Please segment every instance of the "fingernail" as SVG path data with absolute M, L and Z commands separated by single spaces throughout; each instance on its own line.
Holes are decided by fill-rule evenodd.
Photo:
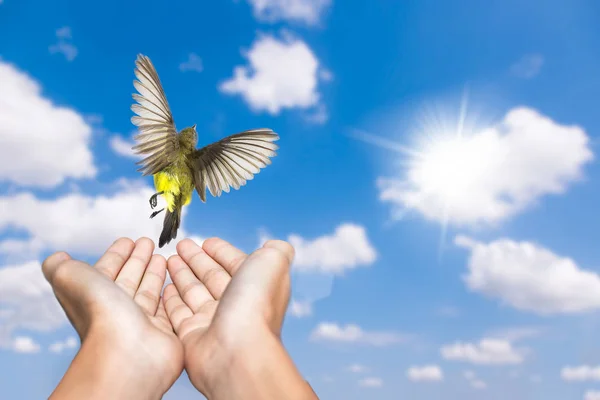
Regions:
M 69 254 L 63 251 L 62 251 L 54 253 L 50 256 L 49 256 L 47 260 L 50 265 L 53 266 L 69 259 L 71 259 L 70 258 Z

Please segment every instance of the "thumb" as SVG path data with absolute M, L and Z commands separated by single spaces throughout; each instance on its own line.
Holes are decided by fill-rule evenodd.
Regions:
M 45 259 L 42 265 L 42 271 L 47 281 L 52 285 L 54 281 L 54 277 L 59 266 L 66 261 L 72 258 L 65 252 L 56 252 Z
M 261 248 L 250 254 L 240 266 L 237 272 L 233 277 L 221 300 L 222 303 L 235 302 L 234 308 L 238 310 L 244 309 L 253 312 L 261 313 L 273 330 L 279 333 L 290 298 L 290 266 L 294 257 L 294 249 L 289 243 L 277 240 L 270 240 Z

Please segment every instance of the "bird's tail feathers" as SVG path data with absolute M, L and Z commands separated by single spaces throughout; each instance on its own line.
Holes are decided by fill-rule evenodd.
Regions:
M 174 208 L 173 212 L 170 212 L 167 208 L 163 224 L 163 229 L 159 239 L 159 248 L 161 248 L 172 240 L 176 238 L 178 230 L 180 226 L 181 216 L 181 207 L 177 205 Z

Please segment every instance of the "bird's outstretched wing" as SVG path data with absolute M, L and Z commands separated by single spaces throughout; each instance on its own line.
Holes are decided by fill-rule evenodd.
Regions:
M 197 150 L 191 160 L 194 173 L 194 182 L 196 190 L 202 201 L 206 201 L 206 188 L 208 188 L 211 194 L 216 197 L 220 196 L 222 192 L 229 192 L 230 188 L 238 189 L 246 184 L 246 180 L 251 180 L 260 170 L 271 163 L 270 158 L 275 157 L 278 147 L 274 142 L 280 137 L 269 129 L 256 129 L 235 134 Z
M 136 61 L 135 74 L 138 80 L 134 80 L 134 86 L 140 94 L 133 94 L 133 98 L 137 103 L 132 105 L 131 110 L 138 115 L 131 118 L 132 123 L 137 126 L 140 133 L 135 136 L 136 145 L 132 148 L 135 153 L 145 155 L 143 159 L 136 163 L 142 167 L 137 170 L 142 172 L 143 176 L 155 174 L 171 163 L 176 156 L 179 148 L 177 133 L 168 103 L 157 73 L 149 58 L 140 54 Z

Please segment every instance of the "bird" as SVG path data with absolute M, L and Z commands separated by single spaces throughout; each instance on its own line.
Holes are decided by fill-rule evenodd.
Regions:
M 269 128 L 253 129 L 234 134 L 197 149 L 198 139 L 197 124 L 177 131 L 168 102 L 157 72 L 149 57 L 139 53 L 135 62 L 134 74 L 136 78 L 133 84 L 137 92 L 132 95 L 134 102 L 131 109 L 135 115 L 130 120 L 137 128 L 132 151 L 141 158 L 136 164 L 140 166 L 137 170 L 143 177 L 153 175 L 155 193 L 148 199 L 152 210 L 156 209 L 158 196 L 162 196 L 166 202 L 166 207 L 151 213 L 151 219 L 166 209 L 159 241 L 159 249 L 176 238 L 181 222 L 183 207 L 190 204 L 195 189 L 201 201 L 206 203 L 206 188 L 213 197 L 220 197 L 223 192 L 229 193 L 231 186 L 236 190 L 243 186 L 264 168 L 271 163 L 271 159 L 277 155 L 279 135 Z

